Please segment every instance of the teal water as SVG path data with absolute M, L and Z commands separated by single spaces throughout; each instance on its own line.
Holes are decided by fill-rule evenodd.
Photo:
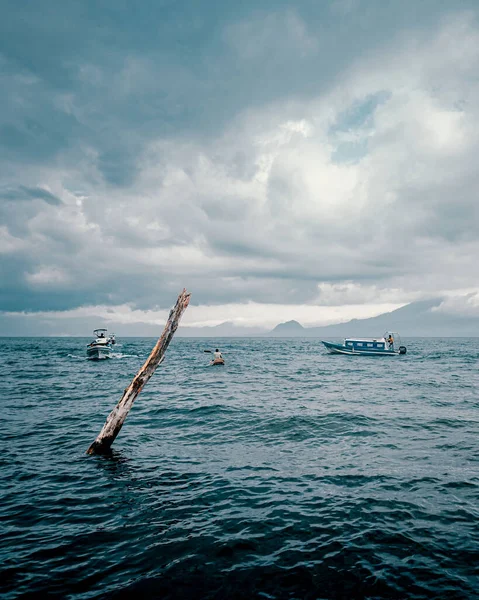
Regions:
M 219 598 L 298 599 L 357 598 L 479 598 L 479 339 L 407 339 L 408 355 L 401 357 L 352 357 L 327 355 L 319 340 L 267 339 L 227 339 L 218 341 L 227 361 L 226 367 L 208 367 L 210 340 L 174 338 L 165 360 L 140 395 L 114 445 L 112 457 L 91 457 L 84 454 L 124 389 L 153 348 L 153 339 L 123 339 L 109 361 L 91 362 L 84 358 L 86 339 L 0 339 L 1 472 L 0 507 L 0 594 L 2 598 Z

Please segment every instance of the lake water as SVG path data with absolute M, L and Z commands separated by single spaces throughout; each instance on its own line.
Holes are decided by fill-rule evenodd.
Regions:
M 409 354 L 399 357 L 353 357 L 328 355 L 316 339 L 218 339 L 227 366 L 208 367 L 209 355 L 202 351 L 213 343 L 206 339 L 174 339 L 163 362 L 138 398 L 117 440 L 111 457 L 86 456 L 85 452 L 154 344 L 154 339 L 122 339 L 110 360 L 90 363 L 85 356 L 86 339 L 0 339 L 1 472 L 0 505 L 0 595 L 4 598 L 226 598 L 290 599 L 369 598 L 479 598 L 479 339 L 405 339 Z

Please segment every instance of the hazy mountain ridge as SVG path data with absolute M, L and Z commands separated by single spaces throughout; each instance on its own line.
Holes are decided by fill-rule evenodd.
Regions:
M 479 318 L 455 315 L 433 310 L 441 304 L 442 298 L 431 300 L 414 302 L 391 312 L 367 319 L 354 319 L 348 322 L 318 327 L 303 327 L 297 322 L 290 322 L 286 324 L 280 324 L 266 335 L 274 337 L 309 337 L 362 336 L 378 336 L 389 330 L 397 331 L 403 337 L 425 336 L 446 337 L 479 336 Z
M 439 307 L 444 298 L 437 298 L 430 300 L 414 302 L 393 311 L 370 318 L 364 319 L 353 319 L 347 322 L 317 327 L 305 327 L 295 320 L 291 320 L 277 325 L 269 332 L 256 328 L 243 328 L 230 323 L 224 323 L 215 327 L 179 328 L 179 334 L 183 336 L 219 337 L 248 336 L 283 337 L 326 337 L 365 336 L 380 336 L 387 330 L 397 331 L 402 337 L 458 337 L 479 336 L 479 318 L 451 314 L 433 309 Z
M 342 338 L 348 336 L 379 336 L 388 330 L 396 331 L 403 337 L 479 337 L 479 317 L 455 314 L 434 310 L 443 302 L 442 297 L 431 300 L 411 303 L 391 312 L 367 319 L 354 319 L 347 322 L 317 327 L 305 327 L 295 320 L 280 323 L 270 330 L 264 327 L 242 327 L 231 322 L 225 322 L 215 326 L 196 327 L 180 326 L 177 332 L 177 337 L 195 337 L 216 338 L 239 337 L 293 337 Z M 142 322 L 122 323 L 109 322 L 105 323 L 97 317 L 71 319 L 66 323 L 59 323 L 56 331 L 48 331 L 49 324 L 47 319 L 24 322 L 20 318 L 3 320 L 0 315 L 0 336 L 68 336 L 89 337 L 94 328 L 105 325 L 110 332 L 116 332 L 118 337 L 156 337 L 161 334 L 163 327 L 161 323 L 155 324 Z M 322 308 L 318 307 L 318 316 Z

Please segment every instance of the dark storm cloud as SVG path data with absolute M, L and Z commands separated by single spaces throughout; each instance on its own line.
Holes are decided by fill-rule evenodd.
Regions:
M 164 135 L 217 133 L 239 110 L 293 95 L 315 95 L 352 58 L 349 42 L 353 20 L 338 19 L 326 3 L 314 7 L 308 3 L 292 8 L 285 3 L 262 7 L 251 1 L 235 5 L 213 2 L 200 5 L 195 2 L 135 2 L 111 0 L 78 2 L 70 0 L 26 4 L 4 0 L 0 5 L 0 64 L 9 93 L 0 100 L 0 144 L 20 162 L 47 160 L 69 149 L 76 161 L 82 143 L 98 150 L 97 166 L 108 182 L 121 186 L 134 182 L 136 156 L 148 140 Z M 379 2 L 362 7 L 361 19 L 374 16 L 366 36 L 360 36 L 363 50 L 387 37 L 391 17 L 406 21 L 412 12 L 407 6 L 391 3 L 387 15 Z M 435 3 L 425 2 L 413 9 L 417 20 L 431 16 Z
M 196 303 L 223 304 L 246 301 L 296 303 L 316 301 L 320 282 L 354 281 L 360 286 L 400 284 L 407 293 L 419 282 L 426 287 L 443 286 L 443 280 L 463 287 L 471 267 L 467 248 L 453 244 L 477 242 L 476 176 L 472 161 L 478 148 L 469 133 L 478 125 L 477 94 L 469 83 L 479 64 L 474 48 L 477 35 L 473 12 L 459 18 L 457 25 L 438 2 L 274 3 L 243 3 L 103 0 L 19 3 L 0 1 L 0 99 L 0 243 L 1 261 L 0 310 L 60 310 L 88 304 L 134 304 L 141 308 L 167 305 L 184 284 L 194 290 Z M 461 267 L 439 270 L 448 243 L 447 256 Z M 474 3 L 460 2 L 460 8 L 475 7 Z
M 6 189 L 0 189 L 0 199 L 11 201 L 20 201 L 25 200 L 40 199 L 52 205 L 59 205 L 62 203 L 60 199 L 47 190 L 39 187 L 32 187 L 20 186 L 15 189 L 8 188 Z

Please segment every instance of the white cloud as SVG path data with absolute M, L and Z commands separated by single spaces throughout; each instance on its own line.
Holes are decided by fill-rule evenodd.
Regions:
M 22 239 L 17 238 L 11 235 L 6 226 L 0 226 L 0 254 L 7 254 L 16 252 L 20 250 L 24 247 L 24 243 Z
M 465 317 L 479 317 L 479 291 L 475 291 L 464 295 L 451 296 L 447 298 L 438 306 L 433 308 L 432 311 L 436 312 Z
M 424 294 L 421 292 L 405 292 L 401 289 L 397 288 L 382 288 L 376 285 L 362 285 L 352 281 L 347 282 L 335 283 L 322 283 L 318 284 L 318 293 L 317 303 L 323 306 L 349 306 L 364 304 L 385 304 L 394 302 L 404 304 L 420 299 Z
M 327 87 L 313 95 L 279 100 L 264 107 L 249 106 L 217 136 L 184 136 L 155 139 L 138 157 L 135 186 L 112 188 L 100 176 L 95 149 L 88 148 L 75 167 L 33 169 L 24 175 L 31 185 L 42 185 L 64 201 L 62 206 L 29 207 L 9 228 L 0 230 L 4 249 L 19 253 L 28 265 L 24 277 L 33 288 L 81 283 L 86 294 L 102 288 L 111 291 L 117 319 L 163 320 L 163 311 L 134 311 L 135 303 L 164 307 L 184 284 L 201 297 L 203 307 L 191 308 L 191 323 L 212 324 L 226 320 L 247 324 L 273 323 L 294 318 L 311 325 L 370 315 L 418 298 L 469 287 L 478 274 L 479 221 L 477 164 L 479 121 L 479 31 L 468 13 L 445 22 L 434 33 L 421 31 L 398 38 L 368 56 L 361 55 Z M 294 12 L 262 14 L 225 30 L 225 37 L 243 61 L 260 61 L 270 53 L 294 52 L 301 56 L 315 54 L 320 32 L 313 32 Z M 131 59 L 124 64 L 129 91 L 146 79 L 152 62 Z M 362 145 L 352 160 L 341 160 L 345 142 Z M 75 100 L 64 97 L 65 110 L 72 112 Z M 16 243 L 15 227 L 22 230 L 22 247 Z

